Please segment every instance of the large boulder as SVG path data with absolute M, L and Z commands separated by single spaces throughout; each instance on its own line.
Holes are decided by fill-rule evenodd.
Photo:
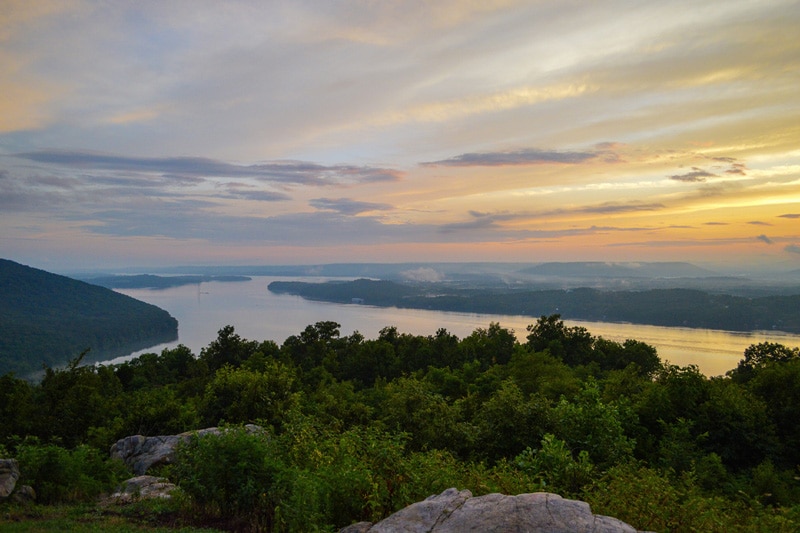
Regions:
M 223 430 L 216 427 L 186 432 L 176 435 L 148 436 L 138 435 L 128 436 L 116 442 L 111 448 L 110 453 L 112 458 L 120 459 L 133 470 L 134 474 L 138 476 L 144 475 L 149 468 L 170 463 L 174 460 L 176 447 L 181 443 L 194 437 L 210 434 L 218 434 Z M 244 429 L 252 433 L 264 431 L 259 425 L 247 424 Z
M 131 468 L 136 475 L 144 475 L 149 468 L 155 465 L 168 464 L 174 459 L 175 450 L 178 444 L 189 436 L 177 435 L 146 437 L 142 435 L 129 436 L 119 440 L 111 448 L 110 457 L 120 459 Z
M 9 497 L 14 490 L 20 475 L 18 462 L 14 459 L 0 459 L 0 500 L 4 500 Z
M 452 488 L 411 505 L 375 524 L 361 522 L 342 529 L 339 533 L 463 533 L 467 532 L 502 533 L 513 531 L 524 531 L 530 533 L 636 533 L 636 529 L 618 519 L 592 514 L 590 507 L 586 502 L 566 499 L 552 493 L 533 493 L 514 496 L 495 494 L 473 497 L 470 491 Z
M 16 484 L 20 477 L 20 472 L 17 460 L 13 459 L 0 459 L 0 502 L 10 500 L 19 504 L 26 504 L 34 502 L 36 498 L 35 490 L 29 486 Z

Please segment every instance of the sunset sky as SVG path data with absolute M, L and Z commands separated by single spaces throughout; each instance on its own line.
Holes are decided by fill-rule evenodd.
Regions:
M 794 1 L 379 1 L 166 1 L 0 0 L 0 257 L 54 271 L 126 266 L 280 264 L 423 261 L 685 261 L 787 270 L 800 268 L 800 4 Z

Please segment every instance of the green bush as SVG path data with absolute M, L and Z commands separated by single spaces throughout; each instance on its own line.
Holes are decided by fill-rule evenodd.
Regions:
M 355 521 L 363 520 L 376 521 L 409 503 L 402 494 L 410 480 L 405 452 L 405 439 L 370 427 L 357 427 L 343 431 L 322 427 L 311 419 L 298 417 L 287 428 L 280 441 L 291 470 L 286 476 L 282 494 L 281 513 L 283 524 L 289 530 L 304 530 L 303 524 L 309 524 L 309 516 L 317 517 L 319 526 L 341 527 Z
M 69 450 L 53 444 L 41 444 L 36 438 L 28 438 L 18 445 L 16 456 L 20 466 L 20 483 L 32 486 L 36 492 L 38 502 L 43 504 L 68 503 L 87 501 L 113 489 L 119 481 L 129 476 L 122 462 L 104 458 L 99 451 L 94 448 L 84 445 Z
M 641 530 L 679 532 L 753 532 L 788 533 L 800 530 L 800 525 L 798 509 L 773 509 L 762 507 L 758 501 L 736 502 L 719 497 L 703 495 L 697 486 L 693 475 L 689 472 L 676 477 L 655 469 L 643 467 L 634 463 L 614 466 L 584 494 L 584 499 L 591 505 L 593 512 L 616 517 Z
M 262 432 L 252 433 L 241 427 L 225 427 L 220 434 L 206 434 L 191 439 L 177 448 L 175 461 L 167 474 L 180 488 L 188 500 L 191 513 L 202 517 L 223 519 L 241 527 L 246 527 L 258 530 L 271 530 L 279 482 L 284 468 L 279 459 L 274 442 L 268 434 Z
M 538 481 L 539 489 L 557 493 L 563 496 L 574 497 L 578 495 L 583 487 L 592 481 L 595 468 L 589 459 L 588 451 L 580 450 L 577 461 L 564 442 L 556 438 L 551 434 L 546 434 L 542 440 L 540 449 L 534 450 L 529 447 L 518 456 L 515 461 L 518 467 Z

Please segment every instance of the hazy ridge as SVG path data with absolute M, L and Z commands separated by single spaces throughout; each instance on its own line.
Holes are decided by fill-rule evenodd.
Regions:
M 7 260 L 0 260 L 0 375 L 7 372 L 24 373 L 40 370 L 42 365 L 56 366 L 64 364 L 85 350 L 90 349 L 89 358 L 121 354 L 177 338 L 177 321 L 165 311 L 155 306 L 99 286 L 29 267 Z
M 795 333 L 800 331 L 800 295 L 749 297 L 710 293 L 691 289 L 652 289 L 640 291 L 606 291 L 590 288 L 538 290 L 522 289 L 494 289 L 488 288 L 468 289 L 443 285 L 439 283 L 417 284 L 361 279 L 355 281 L 315 283 L 274 281 L 269 286 L 269 290 L 278 293 L 287 293 L 324 301 L 447 311 L 535 316 L 559 314 L 566 318 L 573 319 L 741 331 L 776 330 Z

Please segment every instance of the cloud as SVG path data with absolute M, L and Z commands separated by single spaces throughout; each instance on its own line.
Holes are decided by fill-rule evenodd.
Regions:
M 683 182 L 704 182 L 709 177 L 714 177 L 717 175 L 704 170 L 697 167 L 692 167 L 692 172 L 686 173 L 687 174 L 675 175 L 669 176 L 670 179 Z
M 185 175 L 162 175 L 154 176 L 150 174 L 133 174 L 123 171 L 117 175 L 104 173 L 98 174 L 85 174 L 82 180 L 84 185 L 107 185 L 116 187 L 137 188 L 147 187 L 148 188 L 157 188 L 174 185 L 181 186 L 195 186 L 204 183 L 207 178 L 202 178 Z
M 560 208 L 547 211 L 531 212 L 526 211 L 520 212 L 511 212 L 503 211 L 491 213 L 472 210 L 468 212 L 472 220 L 441 225 L 441 230 L 447 232 L 454 231 L 483 229 L 500 227 L 499 222 L 518 220 L 533 220 L 575 214 L 597 214 L 604 215 L 644 211 L 651 211 L 663 209 L 664 205 L 660 203 L 645 203 L 635 201 L 627 203 L 609 202 L 600 204 L 568 208 Z M 594 225 L 592 229 L 602 229 Z M 632 228 L 636 231 L 640 228 Z
M 75 178 L 52 176 L 32 176 L 26 180 L 27 183 L 35 187 L 40 187 L 53 188 L 67 190 L 72 190 L 79 186 L 81 182 Z
M 611 232 L 631 232 L 652 231 L 660 228 L 646 227 L 630 227 L 608 226 L 598 226 L 594 225 L 589 228 L 588 233 L 595 233 L 600 232 L 604 233 Z
M 192 239 L 204 241 L 212 245 L 257 244 L 261 246 L 292 246 L 307 247 L 404 243 L 462 243 L 493 242 L 537 238 L 552 238 L 580 234 L 588 230 L 543 231 L 509 230 L 488 227 L 486 231 L 467 231 L 461 232 L 443 231 L 442 226 L 430 224 L 388 224 L 373 216 L 348 216 L 337 212 L 323 211 L 308 213 L 295 213 L 263 217 L 222 214 L 187 202 L 160 201 L 127 208 L 110 209 L 96 214 L 96 222 L 85 229 L 93 233 L 120 237 L 143 236 L 158 236 L 178 240 Z
M 740 244 L 746 242 L 751 242 L 751 238 L 702 238 L 698 239 L 662 240 L 653 240 L 611 243 L 607 246 L 614 247 L 646 247 L 651 248 L 692 247 L 727 246 L 734 244 Z
M 480 216 L 482 217 L 477 217 L 470 221 L 449 223 L 441 225 L 438 229 L 443 233 L 448 233 L 466 230 L 471 231 L 481 229 L 495 228 L 498 227 L 495 222 L 495 218 L 491 216 Z
M 442 160 L 422 163 L 423 166 L 498 166 L 552 164 L 580 164 L 596 158 L 599 154 L 595 152 L 549 151 L 533 148 L 515 151 L 509 151 L 466 153 L 450 158 Z
M 411 281 L 426 282 L 439 282 L 445 279 L 444 275 L 432 268 L 428 267 L 421 267 L 416 269 L 401 272 L 400 275 L 404 278 Z
M 772 226 L 772 224 L 766 222 L 760 221 L 748 221 L 747 224 L 751 225 L 768 226 Z
M 800 254 L 800 245 L 796 244 L 790 244 L 784 247 L 784 251 L 791 253 Z
M 791 213 L 787 214 L 783 214 L 778 216 L 780 218 L 795 219 L 799 219 L 800 217 L 800 213 Z
M 541 238 L 612 232 L 635 231 L 650 231 L 661 228 L 647 227 L 631 227 L 601 226 L 593 225 L 587 228 L 549 231 L 530 229 L 532 230 L 510 230 L 503 227 L 499 222 L 518 220 L 533 221 L 537 219 L 545 218 L 568 213 L 582 212 L 586 209 L 596 209 L 600 206 L 590 206 L 569 211 L 560 210 L 544 213 L 532 213 L 528 212 L 512 213 L 508 212 L 486 213 L 475 211 L 469 211 L 472 220 L 439 225 L 439 231 L 443 233 L 468 232 L 476 232 L 486 230 L 499 234 L 515 234 L 522 235 L 526 233 Z M 610 209 L 618 208 L 624 211 L 629 206 L 609 206 Z
M 345 215 L 357 215 L 361 213 L 373 211 L 385 211 L 393 209 L 393 206 L 383 203 L 375 203 L 359 201 L 348 198 L 340 198 L 336 199 L 326 198 L 319 198 L 308 201 L 311 206 L 321 210 L 338 212 Z
M 746 166 L 741 163 L 733 163 L 730 168 L 725 171 L 726 174 L 737 175 L 746 175 Z
M 386 168 L 346 165 L 336 165 L 328 166 L 302 161 L 280 161 L 249 165 L 238 165 L 208 158 L 192 157 L 143 158 L 75 151 L 56 151 L 50 150 L 14 154 L 18 157 L 43 164 L 85 169 L 153 173 L 185 179 L 187 177 L 250 178 L 286 184 L 323 185 L 346 183 L 366 183 L 396 181 L 402 178 L 403 172 Z
M 650 211 L 659 210 L 665 208 L 664 204 L 658 203 L 653 203 L 631 202 L 627 203 L 607 202 L 602 204 L 577 208 L 573 212 L 583 213 L 606 214 L 623 213 L 641 211 Z
M 773 245 L 773 241 L 767 236 L 764 234 L 759 235 L 755 238 L 769 245 Z
M 490 213 L 480 212 L 475 210 L 471 210 L 467 213 L 472 217 L 472 220 L 461 222 L 457 222 L 442 224 L 439 228 L 441 232 L 447 233 L 465 230 L 494 229 L 500 229 L 501 227 L 497 222 L 516 220 L 523 219 L 523 220 L 536 218 L 537 215 L 525 212 L 519 213 L 502 212 Z
M 243 199 L 249 200 L 270 202 L 285 201 L 292 199 L 289 195 L 284 193 L 271 191 L 259 191 L 256 190 L 252 191 L 238 191 L 230 193 L 230 196 Z

